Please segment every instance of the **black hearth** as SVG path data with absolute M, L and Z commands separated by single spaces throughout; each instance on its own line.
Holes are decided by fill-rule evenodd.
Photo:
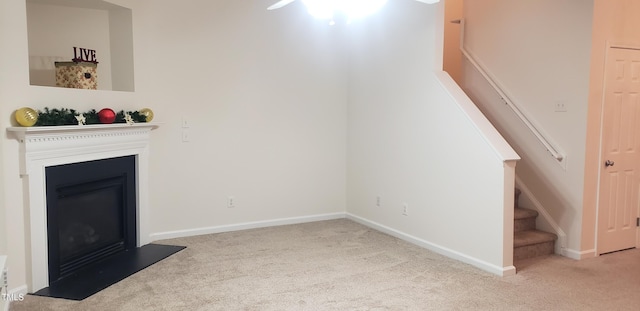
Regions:
M 137 214 L 136 155 L 46 167 L 45 172 L 46 185 L 49 286 L 34 293 L 34 295 L 82 300 L 183 249 L 185 247 L 154 244 L 137 247 Z
M 53 284 L 62 279 L 87 266 L 105 259 L 110 256 L 136 247 L 136 207 L 135 156 L 127 156 L 93 161 L 46 167 L 47 215 L 48 226 L 49 282 Z

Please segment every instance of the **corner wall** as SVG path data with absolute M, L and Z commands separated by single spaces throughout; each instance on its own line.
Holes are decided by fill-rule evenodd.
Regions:
M 348 201 L 347 211 L 354 219 L 426 247 L 500 275 L 512 273 L 512 264 L 513 200 L 513 183 L 505 185 L 510 169 L 486 141 L 439 79 L 440 75 L 451 85 L 456 85 L 441 69 L 443 4 L 427 5 L 413 1 L 389 1 L 383 11 L 362 21 L 352 23 L 349 30 L 349 78 L 347 184 Z M 504 194 L 511 190 L 511 202 Z

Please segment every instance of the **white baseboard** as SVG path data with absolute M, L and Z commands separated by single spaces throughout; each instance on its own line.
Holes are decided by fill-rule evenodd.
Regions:
M 340 212 L 339 213 L 323 214 L 299 217 L 286 218 L 262 221 L 209 227 L 172 231 L 154 233 L 150 235 L 151 241 L 155 241 L 169 239 L 186 237 L 227 232 L 276 226 L 297 224 L 320 221 L 338 219 L 342 219 L 346 217 L 346 213 Z
M 28 287 L 25 283 L 25 285 L 20 286 L 12 289 L 12 290 L 9 291 L 9 294 L 14 294 L 18 295 L 21 294 L 26 295 L 28 292 Z
M 597 257 L 597 254 L 595 249 L 583 251 L 579 251 L 570 249 L 565 249 L 564 256 L 565 256 L 572 259 L 579 260 Z
M 418 238 L 399 231 L 349 213 L 333 213 L 331 214 L 326 214 L 270 220 L 219 226 L 173 231 L 154 233 L 150 235 L 152 241 L 186 237 L 210 234 L 260 228 L 328 220 L 347 218 L 371 228 L 382 232 L 443 255 L 477 267 L 485 271 L 501 276 L 509 276 L 517 274 L 514 266 L 500 267 L 452 250 Z
M 500 276 L 511 276 L 516 274 L 516 269 L 513 265 L 504 267 L 497 266 L 484 261 L 430 242 L 424 240 L 407 234 L 380 224 L 360 217 L 349 213 L 345 215 L 349 219 L 371 228 L 382 232 L 432 251 L 450 258 L 466 263 L 493 274 Z

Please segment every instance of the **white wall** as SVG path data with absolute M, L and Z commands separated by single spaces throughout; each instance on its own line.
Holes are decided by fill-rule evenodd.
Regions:
M 151 204 L 154 208 L 152 230 L 156 232 L 187 230 L 247 222 L 339 212 L 345 210 L 346 102 L 346 58 L 342 50 L 340 30 L 309 18 L 299 2 L 277 11 L 266 11 L 265 4 L 250 0 L 205 1 L 194 0 L 189 3 L 167 1 L 145 1 L 137 11 L 134 7 L 136 54 L 136 92 L 141 94 L 141 102 L 154 108 L 158 121 L 165 124 L 155 133 L 152 148 Z M 190 142 L 182 143 L 182 119 L 189 121 Z M 227 196 L 234 196 L 237 208 L 227 208 Z
M 465 1 L 466 40 L 465 45 L 492 74 L 516 104 L 520 106 L 567 157 L 566 170 L 553 159 L 545 149 L 521 123 L 475 70 L 467 63 L 465 67 L 465 89 L 523 158 L 518 167 L 517 174 L 533 192 L 566 234 L 569 255 L 580 251 L 587 106 L 593 1 L 575 0 L 556 1 L 552 0 L 526 1 L 492 0 Z M 567 112 L 555 112 L 555 103 L 563 103 L 567 108 Z
M 508 180 L 509 169 L 465 113 L 438 81 L 435 73 L 441 71 L 442 38 L 438 36 L 442 30 L 442 4 L 428 5 L 411 1 L 389 1 L 383 12 L 364 21 L 352 24 L 349 31 L 350 53 L 348 131 L 348 212 L 357 219 L 441 252 L 498 274 L 508 273 L 512 262 L 513 198 L 506 210 L 505 188 L 513 196 L 513 182 Z M 408 204 L 408 216 L 403 215 L 403 203 Z M 380 207 L 375 203 L 379 195 Z
M 4 178 L 0 178 L 0 204 L 0 256 L 5 256 L 8 254 L 7 235 L 7 221 L 5 204 L 4 200 L 5 196 L 4 187 Z M 5 40 L 10 34 L 5 15 L 5 11 L 9 9 L 5 2 L 0 2 L 0 42 L 5 42 Z M 0 72 L 0 103 L 6 102 L 4 85 L 9 76 Z M 3 141 L 4 140 L 0 139 L 0 176 L 4 176 L 3 158 L 2 155 L 4 150 Z M 7 61 L 6 49 L 0 49 L 0 68 L 5 68 L 5 64 Z M 6 302 L 0 298 L 0 310 L 4 310 Z M 3 119 L 7 116 L 0 112 L 1 119 Z
M 151 228 L 157 238 L 175 234 L 190 234 L 238 224 L 288 218 L 298 219 L 346 211 L 346 58 L 339 29 L 309 18 L 299 3 L 278 11 L 266 12 L 266 4 L 251 0 L 129 1 L 134 13 L 134 44 L 136 92 L 93 91 L 29 86 L 27 38 L 24 0 L 3 0 L 0 21 L 12 31 L 3 30 L 2 45 L 14 47 L 2 58 L 1 88 L 4 98 L 1 105 L 0 129 L 10 126 L 10 114 L 20 106 L 76 108 L 81 111 L 96 108 L 131 109 L 152 108 L 161 127 L 152 134 L 150 177 Z M 7 227 L 11 288 L 26 284 L 27 240 L 23 204 L 22 182 L 18 173 L 18 143 L 5 136 L 3 143 L 5 196 L 3 205 L 12 218 Z M 190 142 L 182 143 L 182 118 L 189 122 Z M 228 196 L 235 196 L 236 208 L 230 209 L 226 206 Z
M 0 48 L 0 103 L 0 128 L 4 129 L 9 126 L 13 111 L 25 102 L 24 96 L 29 82 L 29 76 L 26 23 L 26 13 L 24 1 L 0 1 L 0 44 L 4 47 L 12 46 L 12 48 Z M 1 146 L 3 161 L 2 178 L 3 194 L 0 209 L 5 215 L 10 216 L 1 223 L 2 230 L 1 235 L 7 237 L 5 248 L 8 259 L 7 265 L 10 270 L 9 277 L 9 288 L 16 288 L 26 283 L 25 272 L 25 259 L 24 220 L 23 216 L 21 180 L 17 176 L 17 146 L 13 144 L 3 135 Z
M 463 56 L 460 50 L 461 31 L 462 24 L 458 23 L 452 23 L 451 21 L 463 19 L 463 10 L 464 0 L 444 0 L 445 6 L 444 27 L 443 66 L 443 70 L 447 72 L 459 85 L 462 83 L 462 62 Z
M 5 198 L 4 191 L 4 178 L 0 178 L 0 204 L 0 255 L 6 255 L 8 251 L 7 246 L 6 214 L 4 198 Z M 9 35 L 9 31 L 4 14 L 0 13 L 0 42 L 4 42 L 5 38 Z M 7 75 L 0 74 L 0 103 L 4 103 L 9 99 L 5 97 L 4 83 L 6 83 Z M 0 138 L 0 176 L 5 176 L 4 171 L 3 159 L 2 155 L 4 152 L 3 144 L 4 140 Z M 7 61 L 7 55 L 5 55 L 5 49 L 0 49 L 0 68 L 5 68 Z M 0 5 L 0 12 L 5 12 L 7 10 L 6 5 L 3 1 Z
M 27 3 L 29 44 L 29 54 L 32 59 L 30 66 L 31 74 L 31 85 L 55 86 L 55 69 L 52 63 L 42 64 L 40 59 L 53 59 L 67 61 L 71 61 L 74 56 L 73 47 L 85 48 L 96 50 L 98 65 L 98 90 L 112 90 L 111 67 L 111 53 L 109 23 L 109 13 L 105 10 L 79 8 Z

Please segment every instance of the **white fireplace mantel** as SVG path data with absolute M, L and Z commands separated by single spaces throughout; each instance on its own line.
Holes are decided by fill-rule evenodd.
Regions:
M 122 124 L 70 126 L 22 127 L 9 127 L 6 131 L 20 142 L 20 172 L 23 179 L 23 188 L 25 192 L 25 207 L 29 218 L 30 232 L 27 239 L 30 261 L 27 265 L 31 276 L 30 293 L 49 286 L 48 273 L 47 220 L 45 173 L 46 167 L 132 155 L 136 155 L 137 211 L 137 245 L 141 246 L 149 243 L 148 171 L 150 134 L 159 125 L 148 123 L 137 123 L 132 125 Z

